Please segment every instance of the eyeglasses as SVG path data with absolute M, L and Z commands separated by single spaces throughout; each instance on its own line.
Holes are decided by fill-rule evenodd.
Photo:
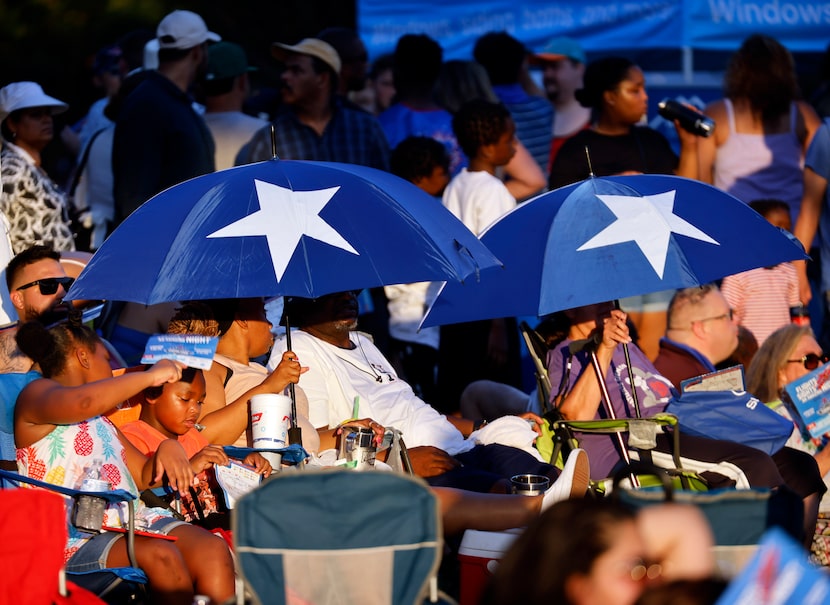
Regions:
M 30 282 L 19 287 L 15 290 L 22 290 L 30 288 L 34 286 L 39 286 L 40 294 L 45 296 L 54 294 L 57 292 L 58 286 L 62 286 L 66 292 L 74 282 L 74 278 L 68 277 L 52 277 L 50 278 L 44 278 Z
M 701 323 L 709 321 L 717 321 L 726 319 L 731 322 L 733 320 L 734 314 L 733 309 L 729 309 L 727 312 L 719 315 L 690 321 L 690 326 L 685 328 L 681 327 L 676 327 L 670 326 L 666 329 L 673 330 L 691 330 L 691 324 L 697 323 Z
M 708 321 L 717 321 L 727 319 L 730 321 L 733 319 L 733 310 L 729 309 L 727 312 L 720 315 L 704 318 L 697 320 L 692 320 L 691 324 L 692 323 L 700 323 Z
M 630 569 L 630 578 L 636 582 L 643 581 L 654 580 L 658 578 L 662 575 L 662 566 L 658 563 L 650 563 L 646 561 L 640 560 Z
M 802 363 L 806 370 L 813 370 L 828 362 L 828 356 L 822 353 L 821 355 L 813 353 L 810 353 L 798 359 L 788 359 L 786 363 Z
M 620 562 L 619 567 L 621 574 L 629 576 L 634 582 L 647 581 L 651 581 L 659 578 L 662 574 L 662 565 L 658 563 L 648 561 L 641 558 L 637 558 L 627 563 Z

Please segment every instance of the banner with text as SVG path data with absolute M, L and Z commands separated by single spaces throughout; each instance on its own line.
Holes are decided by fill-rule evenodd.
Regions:
M 792 51 L 822 52 L 830 41 L 830 1 L 800 0 L 642 0 L 630 2 L 596 2 L 589 0 L 560 0 L 554 3 L 549 0 L 488 0 L 448 2 L 444 0 L 358 0 L 358 28 L 372 58 L 393 50 L 398 38 L 406 33 L 426 33 L 441 43 L 447 58 L 470 59 L 475 39 L 489 31 L 506 30 L 522 41 L 532 50 L 541 50 L 549 39 L 558 36 L 568 36 L 579 40 L 586 51 L 616 51 L 686 47 L 711 50 L 734 51 L 746 36 L 753 33 L 764 33 L 775 37 Z

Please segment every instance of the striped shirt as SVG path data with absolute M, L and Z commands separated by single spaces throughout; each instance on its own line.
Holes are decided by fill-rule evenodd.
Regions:
M 509 111 L 516 126 L 516 136 L 532 155 L 544 174 L 548 174 L 548 168 L 551 145 L 554 110 L 550 102 L 540 97 L 528 95 L 519 84 L 493 86 L 493 90 Z
M 751 331 L 760 346 L 772 332 L 790 323 L 789 308 L 800 304 L 798 279 L 796 270 L 792 263 L 787 262 L 768 268 L 760 268 L 725 277 L 721 287 L 722 293 L 734 311 L 739 323 Z

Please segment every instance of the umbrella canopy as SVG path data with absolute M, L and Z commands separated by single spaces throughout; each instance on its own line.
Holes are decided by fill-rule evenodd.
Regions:
M 482 269 L 501 264 L 457 218 L 417 186 L 388 173 L 351 164 L 274 160 L 224 170 L 183 182 L 154 196 L 127 218 L 96 252 L 67 294 L 68 299 L 104 299 L 130 301 L 147 304 L 190 299 L 265 297 L 288 295 L 312 298 L 344 290 L 432 280 L 460 281 Z
M 783 232 L 733 196 L 703 182 L 667 175 L 637 175 L 594 178 L 549 192 L 517 207 L 488 228 L 480 238 L 502 261 L 505 268 L 486 271 L 478 283 L 445 284 L 421 324 L 427 326 L 498 317 L 543 315 L 566 309 L 643 294 L 704 284 L 734 273 L 791 260 L 807 258 L 802 248 Z

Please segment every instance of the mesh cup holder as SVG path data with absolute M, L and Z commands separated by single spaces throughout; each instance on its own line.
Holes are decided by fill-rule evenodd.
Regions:
M 74 507 L 73 520 L 73 525 L 80 530 L 95 533 L 100 532 L 103 524 L 104 515 L 107 504 L 106 499 L 94 496 L 82 494 L 77 497 Z

